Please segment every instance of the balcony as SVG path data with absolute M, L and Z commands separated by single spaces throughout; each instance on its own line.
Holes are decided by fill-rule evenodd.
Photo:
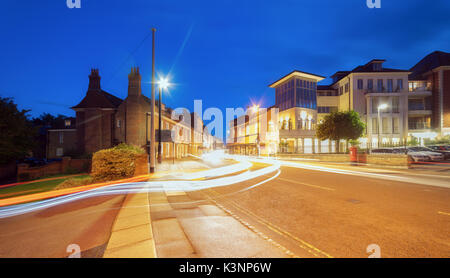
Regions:
M 404 93 L 407 91 L 404 89 L 395 88 L 391 90 L 386 89 L 388 88 L 383 88 L 380 90 L 376 89 L 378 88 L 375 88 L 371 89 L 360 90 L 365 94 L 363 95 L 376 95 L 381 94 L 379 95 L 388 94 L 399 94 Z
M 419 104 L 411 104 L 411 102 L 408 106 L 408 114 L 411 115 L 430 115 L 432 114 L 432 110 L 430 106 L 429 105 Z
M 280 138 L 294 138 L 311 137 L 315 136 L 315 130 L 297 129 L 293 130 L 279 130 L 279 134 Z
M 411 130 L 422 130 L 431 129 L 431 125 L 430 123 L 422 122 L 409 122 L 408 125 L 408 129 Z
M 419 81 L 409 82 L 409 96 L 431 96 L 432 94 L 432 86 L 430 82 Z

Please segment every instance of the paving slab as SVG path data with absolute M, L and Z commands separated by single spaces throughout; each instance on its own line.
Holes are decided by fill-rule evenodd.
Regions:
M 180 222 L 187 236 L 196 250 L 198 256 L 204 258 L 238 258 L 261 257 L 288 257 L 282 250 L 277 248 L 269 242 L 264 240 L 253 232 L 244 226 L 231 216 L 203 216 L 205 217 L 188 218 L 180 219 Z

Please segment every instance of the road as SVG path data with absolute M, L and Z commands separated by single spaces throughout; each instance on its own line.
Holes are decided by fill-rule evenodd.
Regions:
M 254 178 L 229 185 L 206 188 L 199 190 L 149 192 L 150 210 L 156 249 L 158 257 L 298 257 L 302 258 L 343 257 L 367 257 L 372 254 L 384 257 L 450 257 L 450 175 L 449 171 L 379 169 L 363 167 L 295 161 L 282 163 L 279 169 Z M 0 257 L 67 257 L 67 246 L 74 243 L 80 245 L 83 257 L 101 257 L 111 233 L 112 224 L 123 201 L 123 194 L 84 199 L 21 215 L 0 219 Z M 248 172 L 255 172 L 272 164 L 262 161 L 252 162 Z M 241 170 L 233 174 L 227 173 L 224 177 L 237 176 L 248 171 Z M 195 178 L 204 181 L 219 179 L 215 177 Z M 375 246 L 376 254 L 367 250 L 369 246 Z
M 368 257 L 367 247 L 373 243 L 379 246 L 382 257 L 450 257 L 450 189 L 445 187 L 429 186 L 421 184 L 395 181 L 395 177 L 409 176 L 407 171 L 394 172 L 379 170 L 374 172 L 394 178 L 393 179 L 366 177 L 362 175 L 338 174 L 333 171 L 321 171 L 288 167 L 281 167 L 281 174 L 275 179 L 249 190 L 239 191 L 246 188 L 250 183 L 205 190 L 202 193 L 213 199 L 241 218 L 276 242 L 290 250 L 299 257 Z M 441 176 L 434 179 L 450 184 L 450 178 Z M 422 180 L 417 175 L 413 179 Z M 425 177 L 431 180 L 430 176 Z
M 81 257 L 101 257 L 104 251 L 107 242 L 109 238 L 112 225 L 124 199 L 123 195 L 94 197 L 49 208 L 17 216 L 0 219 L 0 258 L 60 258 L 67 257 L 73 253 L 66 251 L 69 245 L 76 244 L 80 247 Z

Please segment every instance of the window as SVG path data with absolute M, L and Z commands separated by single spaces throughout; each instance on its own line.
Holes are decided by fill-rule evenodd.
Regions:
M 367 89 L 370 90 L 374 89 L 373 88 L 373 79 L 368 79 Z
M 398 79 L 397 82 L 397 90 L 399 91 L 403 90 L 403 79 Z
M 397 134 L 399 133 L 399 119 L 398 117 L 394 117 L 393 119 L 392 117 L 392 133 Z
M 387 86 L 388 92 L 393 92 L 393 81 L 392 79 L 388 79 L 387 82 Z
M 66 119 L 65 122 L 65 127 L 67 127 L 71 126 L 71 120 L 70 119 Z
M 346 83 L 345 86 L 345 92 L 348 93 L 349 91 L 349 83 Z
M 63 132 L 59 132 L 59 143 L 62 144 L 64 143 L 64 133 Z
M 56 156 L 59 157 L 63 156 L 63 148 L 57 148 L 56 151 Z
M 372 133 L 377 134 L 378 134 L 378 119 L 376 118 L 372 118 Z
M 382 92 L 383 90 L 383 81 L 382 79 L 378 79 L 377 82 L 377 90 L 378 92 Z
M 333 107 L 319 106 L 318 108 L 317 106 L 318 113 L 330 113 L 337 112 L 337 107 Z
M 393 97 L 392 100 L 392 113 L 399 113 L 399 97 Z
M 372 113 L 378 113 L 378 111 L 379 99 L 377 97 L 373 97 L 375 98 L 372 98 Z
M 389 133 L 388 130 L 388 118 L 384 117 L 382 119 L 382 133 L 385 134 Z
M 357 82 L 357 86 L 358 90 L 362 90 L 363 88 L 363 80 L 362 79 L 358 79 Z
M 119 118 L 117 121 L 117 128 L 120 128 L 121 126 L 121 121 Z

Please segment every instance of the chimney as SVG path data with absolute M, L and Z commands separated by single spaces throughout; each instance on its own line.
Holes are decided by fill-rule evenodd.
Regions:
M 139 67 L 132 67 L 131 70 L 130 74 L 128 76 L 129 82 L 128 91 L 128 95 L 131 96 L 131 95 L 136 96 L 140 96 L 141 94 L 141 76 L 139 72 Z
M 99 70 L 97 69 L 91 69 L 91 73 L 89 76 L 89 90 L 101 90 L 100 83 L 100 79 L 101 79 L 99 75 Z

